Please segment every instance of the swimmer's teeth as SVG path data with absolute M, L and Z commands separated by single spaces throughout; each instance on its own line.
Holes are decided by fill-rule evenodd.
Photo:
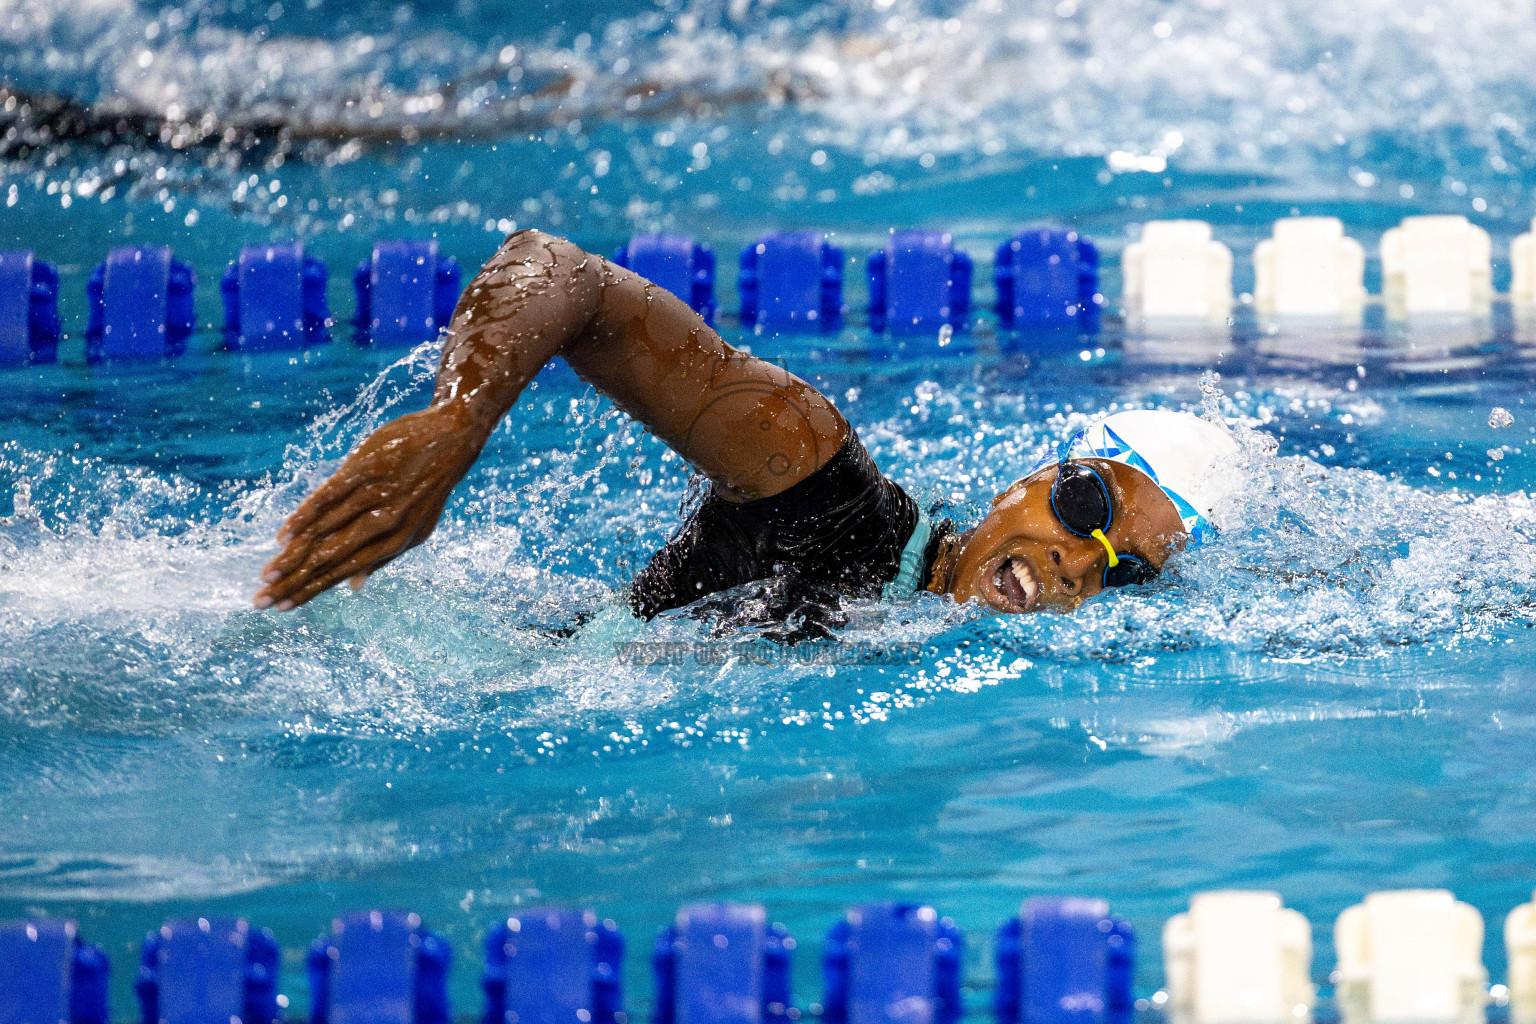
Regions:
M 1015 578 L 1023 589 L 1029 603 L 1033 603 L 1037 595 L 1039 587 L 1030 568 L 1021 559 L 1009 559 L 1009 566 Z

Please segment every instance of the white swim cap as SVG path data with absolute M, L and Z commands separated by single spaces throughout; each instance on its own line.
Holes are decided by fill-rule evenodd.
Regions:
M 1240 448 L 1228 430 L 1190 413 L 1161 410 L 1132 410 L 1113 414 L 1072 439 L 1063 450 L 1066 457 L 1089 455 L 1126 464 L 1145 473 L 1167 494 L 1177 508 L 1193 544 L 1203 542 L 1215 533 L 1210 520 L 1216 506 L 1237 488 L 1241 480 L 1235 465 Z

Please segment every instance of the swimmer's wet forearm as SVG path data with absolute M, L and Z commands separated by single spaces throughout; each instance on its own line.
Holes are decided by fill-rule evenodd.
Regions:
M 598 259 L 567 240 L 531 230 L 512 234 L 465 289 L 451 322 L 435 386 L 434 405 L 459 402 L 488 436 L 535 375 L 591 324 L 602 303 Z
M 829 400 L 790 373 L 727 344 L 693 309 L 669 292 L 562 239 L 531 231 L 511 236 L 470 285 L 454 317 L 437 382 L 435 403 L 463 402 L 487 437 L 534 376 L 555 356 L 561 356 L 582 377 L 729 494 L 746 500 L 778 492 L 819 469 L 846 438 L 847 424 Z
M 491 432 L 535 374 L 592 321 L 600 297 L 593 257 L 566 241 L 535 232 L 523 232 L 510 237 L 466 289 L 453 318 L 431 407 L 385 424 L 350 454 L 339 470 L 291 515 L 277 537 L 284 549 L 265 567 L 255 606 L 283 611 L 297 607 L 345 579 L 360 581 L 432 534 L 452 491 L 474 463 Z

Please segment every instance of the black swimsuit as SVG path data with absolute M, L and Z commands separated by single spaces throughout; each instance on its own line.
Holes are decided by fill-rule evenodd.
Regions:
M 919 522 L 919 507 L 903 489 L 881 473 L 852 429 L 838 452 L 816 472 L 777 495 L 742 503 L 727 501 L 711 491 L 678 531 L 633 580 L 627 598 L 637 615 L 649 619 L 662 612 L 693 603 L 702 597 L 755 581 L 782 578 L 819 600 L 875 596 L 898 575 L 903 551 Z M 924 551 L 920 579 L 926 581 L 943 530 L 937 530 Z

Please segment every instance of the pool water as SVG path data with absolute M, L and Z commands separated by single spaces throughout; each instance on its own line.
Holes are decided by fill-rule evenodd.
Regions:
M 1040 218 L 1072 223 L 1103 244 L 1110 307 L 1120 292 L 1115 256 L 1148 217 L 1202 216 L 1237 253 L 1236 290 L 1252 291 L 1251 245 L 1289 212 L 1338 214 L 1373 255 L 1381 232 L 1409 212 L 1464 212 L 1495 234 L 1495 285 L 1508 286 L 1507 242 L 1530 215 L 1536 149 L 1517 126 L 1530 109 L 1519 7 L 1205 3 L 572 5 L 249 5 L 240 1 L 80 8 L 19 4 L 3 31 L 0 67 L 20 87 L 163 112 L 176 103 L 234 124 L 253 111 L 287 109 L 297 142 L 228 149 L 90 140 L 10 155 L 0 240 L 59 263 L 67 330 L 59 364 L 0 373 L 0 915 L 69 914 L 113 955 L 116 1014 L 129 1017 L 136 942 L 167 916 L 234 912 L 275 930 L 286 950 L 283 990 L 305 1006 L 299 949 L 341 911 L 373 906 L 412 908 L 454 943 L 456 1008 L 476 1013 L 479 937 L 510 908 L 544 902 L 597 907 L 628 935 L 631 1005 L 644 1007 L 649 939 L 684 901 L 758 900 L 801 939 L 795 988 L 802 1006 L 819 998 L 818 940 L 844 905 L 883 897 L 929 900 L 968 931 L 967 991 L 979 1009 L 991 980 L 989 931 L 1029 894 L 1100 894 L 1143 932 L 1138 989 L 1161 984 L 1156 931 L 1198 889 L 1272 887 L 1315 922 L 1314 976 L 1327 983 L 1333 918 L 1371 889 L 1446 885 L 1485 914 L 1492 976 L 1503 976 L 1499 922 L 1536 882 L 1536 685 L 1536 411 L 1529 402 L 1536 336 L 1502 305 L 1488 324 L 1268 331 L 1241 304 L 1231 326 L 1153 337 L 1121 331 L 1056 345 L 999 337 L 988 316 L 937 356 L 874 351 L 855 317 L 831 340 L 726 336 L 785 363 L 836 400 L 887 474 L 945 514 L 971 521 L 1047 447 L 1110 407 L 1190 407 L 1234 422 L 1251 478 L 1219 543 L 1187 554 L 1155 585 L 1106 597 L 1069 616 L 988 617 L 932 598 L 855 604 L 835 640 L 785 647 L 716 613 L 634 621 L 616 592 L 675 527 L 689 478 L 676 459 L 558 365 L 544 372 L 494 437 L 431 540 L 368 583 L 285 616 L 254 612 L 249 601 L 279 522 L 371 427 L 427 401 L 437 349 L 357 349 L 341 324 L 334 344 L 295 355 L 232 356 L 210 328 L 169 365 L 85 367 L 80 341 L 85 277 L 110 244 L 166 242 L 197 269 L 200 320 L 218 321 L 217 278 L 242 243 L 299 236 L 330 266 L 332 307 L 350 314 L 350 269 L 377 237 L 434 235 L 472 271 L 513 226 L 541 226 L 607 252 L 637 229 L 688 230 L 720 253 L 722 308 L 733 310 L 734 252 L 769 226 L 823 226 L 849 251 L 849 303 L 861 303 L 863 259 L 890 226 L 943 225 L 978 259 L 978 307 L 988 303 L 991 246 Z M 358 96 L 379 107 L 368 132 L 339 111 Z M 659 83 L 631 108 L 631 82 Z

